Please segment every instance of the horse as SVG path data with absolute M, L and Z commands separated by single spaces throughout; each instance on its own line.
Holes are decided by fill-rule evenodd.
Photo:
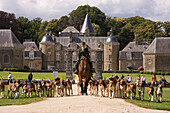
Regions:
M 86 93 L 87 96 L 87 87 L 89 79 L 91 75 L 91 73 L 90 69 L 91 71 L 90 67 L 88 55 L 84 55 L 80 61 L 80 63 L 78 67 L 79 72 L 78 73 L 79 82 L 78 80 L 79 83 L 77 84 L 79 85 L 78 88 L 80 85 L 81 88 L 81 92 L 83 96 L 83 93 Z

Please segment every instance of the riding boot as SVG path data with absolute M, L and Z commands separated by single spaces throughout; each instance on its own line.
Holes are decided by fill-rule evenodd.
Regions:
M 78 69 L 79 61 L 77 61 L 76 65 L 76 69 L 74 73 L 77 74 L 78 74 Z
M 90 72 L 93 73 L 93 69 L 92 62 L 89 62 L 90 66 Z

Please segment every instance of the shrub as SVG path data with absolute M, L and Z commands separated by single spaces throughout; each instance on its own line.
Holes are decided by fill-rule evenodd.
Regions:
M 13 71 L 24 72 L 29 71 L 27 69 L 23 69 L 15 68 L 5 68 L 2 70 L 7 71 Z
M 170 75 L 170 73 L 166 72 L 165 75 Z
M 128 66 L 130 67 L 126 67 L 131 71 L 133 70 L 133 67 L 132 66 Z
M 153 72 L 150 72 L 150 74 L 153 74 Z
M 144 71 L 141 71 L 138 73 L 143 74 L 144 74 Z
M 146 74 L 150 74 L 150 72 L 146 72 Z
M 157 75 L 157 72 L 153 72 L 154 75 Z
M 0 67 L 0 71 L 3 71 L 2 67 L 1 69 Z
M 161 75 L 165 75 L 165 73 L 163 72 L 161 72 Z
M 157 72 L 157 75 L 161 75 L 161 72 Z

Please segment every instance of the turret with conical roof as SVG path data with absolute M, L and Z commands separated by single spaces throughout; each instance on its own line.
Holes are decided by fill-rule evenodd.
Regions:
M 50 69 L 51 67 L 55 67 L 55 60 L 56 62 L 55 57 L 56 59 L 55 54 L 56 42 L 55 38 L 53 39 L 51 35 L 49 33 L 49 29 L 46 29 L 46 35 L 44 36 L 43 37 L 39 45 L 40 45 L 40 49 L 42 52 L 42 69 Z
M 108 38 L 105 43 L 111 43 L 109 42 L 114 43 L 120 43 L 116 40 L 118 39 L 114 36 L 113 37 L 113 32 L 112 27 L 110 31 L 110 36 Z
M 49 33 L 49 29 L 47 27 L 46 31 L 46 35 L 44 36 L 43 37 L 40 43 L 56 43 L 55 40 L 54 41 Z
M 90 35 L 94 35 L 94 33 L 95 33 L 92 25 L 89 17 L 88 13 L 87 13 L 82 27 L 80 33 L 88 36 Z
M 111 71 L 115 70 L 118 70 L 118 62 L 119 46 L 120 45 L 119 42 L 118 43 L 117 39 L 114 35 L 113 37 L 113 31 L 111 28 L 110 32 L 110 36 L 109 36 L 104 44 L 104 70 L 108 71 L 109 70 L 113 70 Z

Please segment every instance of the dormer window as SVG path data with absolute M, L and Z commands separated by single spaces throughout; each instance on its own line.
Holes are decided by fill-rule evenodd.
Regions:
M 131 45 L 130 47 L 129 45 L 128 49 L 132 49 Z

